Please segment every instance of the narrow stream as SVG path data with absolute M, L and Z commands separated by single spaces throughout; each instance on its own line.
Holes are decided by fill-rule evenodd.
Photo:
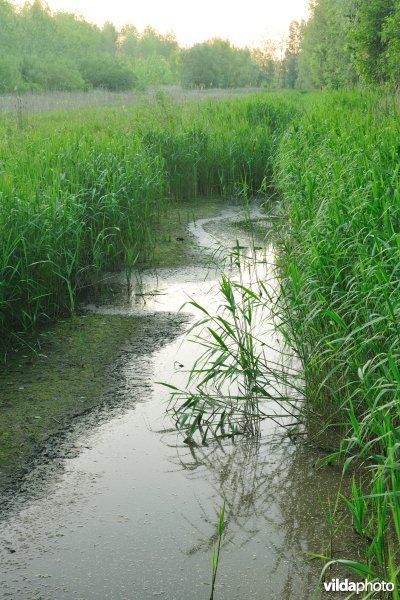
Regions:
M 160 597 L 165 600 L 209 600 L 211 587 L 211 547 L 215 534 L 218 511 L 226 497 L 227 515 L 215 600 L 310 599 L 318 583 L 320 564 L 307 561 L 305 552 L 321 552 L 330 540 L 320 504 L 336 488 L 340 472 L 336 468 L 314 469 L 317 453 L 289 441 L 280 427 L 266 421 L 260 440 L 217 443 L 202 447 L 187 446 L 164 413 L 168 395 L 159 380 L 183 387 L 189 370 L 200 349 L 185 339 L 184 330 L 193 322 L 195 310 L 186 306 L 178 316 L 179 308 L 191 297 L 210 307 L 218 302 L 214 292 L 219 280 L 218 268 L 203 264 L 133 273 L 130 294 L 126 292 L 125 275 L 117 275 L 108 281 L 107 291 L 81 308 L 99 315 L 121 314 L 160 324 L 160 331 L 170 322 L 171 331 L 163 345 L 155 343 L 143 353 L 136 346 L 123 352 L 115 362 L 111 390 L 113 400 L 81 417 L 68 434 L 55 443 L 50 460 L 38 459 L 33 469 L 11 501 L 4 498 L 0 519 L 1 598 L 20 600 L 148 600 Z M 239 215 L 232 209 L 213 219 L 204 219 L 190 226 L 200 246 L 210 248 L 218 242 L 233 248 L 237 234 L 231 224 Z M 264 250 L 266 270 L 272 254 Z M 243 236 L 238 242 L 245 247 L 249 242 Z

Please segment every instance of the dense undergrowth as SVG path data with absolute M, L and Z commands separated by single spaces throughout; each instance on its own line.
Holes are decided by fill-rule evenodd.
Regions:
M 10 115 L 0 125 L 0 245 L 0 337 L 6 342 L 32 331 L 37 323 L 74 308 L 76 293 L 85 282 L 89 272 L 124 265 L 128 270 L 141 255 L 151 252 L 154 223 L 171 203 L 190 198 L 273 191 L 280 199 L 280 215 L 277 238 L 281 292 L 279 326 L 286 339 L 300 357 L 305 377 L 307 402 L 322 416 L 317 431 L 311 426 L 310 437 L 334 429 L 341 439 L 330 458 L 343 457 L 345 469 L 356 465 L 351 497 L 345 499 L 355 528 L 365 548 L 365 566 L 379 578 L 398 583 L 400 524 L 399 395 L 400 385 L 400 205 L 399 160 L 400 118 L 395 104 L 372 93 L 350 92 L 318 95 L 265 95 L 193 105 L 174 105 L 161 98 L 152 106 L 87 112 L 30 116 L 28 122 L 12 121 Z M 392 597 L 399 598 L 398 586 Z

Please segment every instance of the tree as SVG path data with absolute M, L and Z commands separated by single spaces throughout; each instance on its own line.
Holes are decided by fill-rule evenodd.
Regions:
M 80 71 L 85 81 L 89 84 L 94 87 L 102 88 L 114 91 L 125 90 L 129 90 L 133 88 L 137 85 L 137 78 L 133 71 L 123 59 L 106 53 L 102 53 L 104 54 L 83 58 L 80 64 Z
M 265 39 L 261 46 L 252 50 L 252 59 L 257 65 L 259 70 L 257 84 L 263 86 L 270 88 L 275 88 L 278 84 L 278 74 L 277 49 L 276 42 L 270 39 Z
M 385 46 L 386 52 L 386 59 L 383 63 L 383 70 L 388 80 L 391 81 L 398 89 L 400 82 L 400 2 L 399 0 L 392 15 L 387 17 L 383 23 L 382 34 L 382 41 Z
M 117 47 L 118 34 L 116 29 L 114 25 L 110 22 L 106 22 L 103 27 L 101 31 L 101 51 L 111 54 L 115 54 Z
M 302 25 L 300 49 L 298 64 L 299 78 L 300 87 L 337 88 L 353 85 L 357 79 L 348 42 L 352 18 L 351 11 L 353 0 L 315 0 L 310 8 L 311 14 L 309 21 Z
M 301 25 L 298 21 L 291 21 L 289 28 L 289 33 L 287 45 L 283 62 L 284 83 L 284 87 L 293 88 L 296 86 L 298 75 L 298 62 L 302 33 L 302 29 L 304 29 L 304 21 Z
M 388 60 L 392 63 L 400 35 L 396 22 L 399 12 L 399 0 L 357 0 L 355 4 L 356 12 L 350 36 L 351 41 L 353 58 L 358 71 L 363 79 L 369 82 L 382 82 L 388 77 L 387 64 Z
M 123 27 L 120 33 L 120 49 L 122 53 L 133 58 L 137 55 L 138 51 L 139 41 L 139 33 L 137 29 L 134 25 L 129 24 Z
M 203 87 L 208 88 L 219 87 L 223 88 L 242 87 L 257 84 L 259 73 L 257 65 L 253 60 L 249 50 L 237 48 L 231 45 L 229 41 L 215 38 L 206 42 L 197 44 L 183 53 L 181 69 L 181 80 L 183 85 L 187 87 Z

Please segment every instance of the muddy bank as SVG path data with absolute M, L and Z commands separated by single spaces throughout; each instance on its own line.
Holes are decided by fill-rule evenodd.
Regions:
M 41 332 L 35 352 L 19 347 L 9 351 L 6 364 L 0 367 L 0 492 L 30 470 L 33 459 L 54 436 L 68 430 L 71 420 L 105 401 L 117 402 L 117 398 L 112 398 L 112 374 L 121 356 L 138 353 L 145 356 L 170 341 L 181 332 L 185 318 L 173 314 L 154 318 L 135 318 L 125 311 L 99 316 L 87 312 L 61 320 Z M 204 199 L 200 202 L 189 202 L 172 205 L 154 226 L 154 246 L 141 259 L 135 271 L 140 279 L 140 269 L 156 269 L 201 263 L 202 259 L 197 240 L 189 228 L 199 219 L 216 217 L 227 204 L 224 200 Z M 81 305 L 92 299 L 104 304 L 107 297 L 124 301 L 133 293 L 138 299 L 138 305 L 145 305 L 146 297 L 134 286 L 127 296 L 125 273 L 116 277 L 111 274 L 102 274 L 81 293 Z M 135 317 L 142 315 L 140 310 Z
M 119 378 L 118 364 L 137 355 L 145 357 L 172 340 L 181 332 L 185 317 L 158 315 L 150 319 L 115 315 L 81 315 L 60 322 L 48 332 L 42 343 L 41 353 L 34 355 L 27 355 L 20 351 L 8 362 L 6 372 L 0 373 L 0 408 L 2 417 L 0 423 L 0 490 L 6 488 L 16 478 L 29 471 L 36 453 L 41 450 L 45 454 L 44 446 L 57 434 L 68 430 L 71 420 L 102 403 L 117 404 L 119 399 L 115 389 L 115 380 Z

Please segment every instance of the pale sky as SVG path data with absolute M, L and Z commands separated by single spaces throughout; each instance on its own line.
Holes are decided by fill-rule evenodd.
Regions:
M 135 24 L 140 31 L 149 23 L 163 35 L 174 30 L 180 45 L 190 45 L 216 36 L 229 39 L 237 46 L 256 45 L 265 37 L 278 38 L 281 33 L 286 34 L 290 21 L 306 18 L 308 0 L 154 0 L 112 0 L 108 1 L 84 0 L 46 0 L 52 11 L 64 10 L 81 14 L 87 20 L 102 26 L 106 20 L 118 26 L 128 23 Z M 17 0 L 16 4 L 23 4 Z

